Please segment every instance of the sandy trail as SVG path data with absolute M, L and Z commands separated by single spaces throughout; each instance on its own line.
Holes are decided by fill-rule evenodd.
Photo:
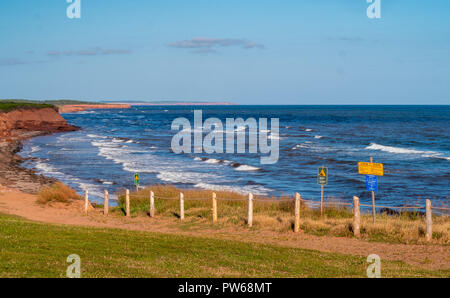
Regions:
M 213 228 L 207 224 L 187 231 L 176 218 L 157 217 L 153 219 L 149 218 L 127 218 L 113 214 L 107 217 L 103 216 L 102 212 L 98 210 L 93 210 L 87 216 L 82 213 L 82 201 L 75 205 L 69 206 L 62 204 L 44 207 L 36 203 L 36 196 L 23 193 L 17 190 L 0 186 L 0 212 L 23 217 L 30 220 L 49 223 L 93 227 L 122 229 L 183 235 L 220 239 L 235 240 L 284 246 L 367 257 L 371 254 L 378 254 L 384 260 L 402 261 L 426 269 L 450 269 L 450 247 L 437 245 L 414 245 L 379 243 L 369 242 L 349 238 L 333 237 L 320 237 L 302 233 L 294 234 L 289 232 L 279 233 L 270 231 L 252 230 L 237 226 L 233 228 Z

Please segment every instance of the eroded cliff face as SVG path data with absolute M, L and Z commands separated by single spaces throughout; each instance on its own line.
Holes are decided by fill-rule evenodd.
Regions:
M 46 108 L 42 109 L 20 109 L 5 113 L 0 113 L 0 138 L 8 138 L 20 136 L 23 132 L 32 131 L 36 131 L 46 133 L 72 131 L 77 130 L 77 128 L 67 123 L 65 119 L 54 109 L 50 108 Z
M 0 112 L 0 185 L 15 188 L 24 192 L 31 193 L 37 193 L 42 186 L 50 186 L 57 180 L 36 174 L 33 170 L 24 168 L 20 165 L 24 158 L 16 154 L 22 149 L 21 140 L 35 136 L 57 132 L 73 131 L 79 129 L 78 128 L 68 124 L 62 116 L 54 108 L 37 108 L 35 109 L 20 109 L 8 112 Z

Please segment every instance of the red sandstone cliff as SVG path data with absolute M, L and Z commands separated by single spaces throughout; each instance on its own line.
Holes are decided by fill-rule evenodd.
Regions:
M 44 108 L 42 109 L 21 109 L 8 112 L 0 112 L 0 139 L 5 139 L 11 137 L 19 137 L 23 132 L 32 131 L 36 131 L 46 133 L 73 131 L 78 129 L 71 125 L 67 124 L 66 120 L 54 109 L 50 108 Z

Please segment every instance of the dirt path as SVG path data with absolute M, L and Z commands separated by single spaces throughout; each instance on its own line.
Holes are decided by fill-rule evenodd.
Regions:
M 371 254 L 377 254 L 383 259 L 388 260 L 401 261 L 427 269 L 450 269 L 450 247 L 435 245 L 410 245 L 367 242 L 355 239 L 335 237 L 321 237 L 304 234 L 294 234 L 289 232 L 277 233 L 269 231 L 251 230 L 241 227 L 219 229 L 206 225 L 192 229 L 188 229 L 185 224 L 180 224 L 179 220 L 168 218 L 127 218 L 117 215 L 103 216 L 102 211 L 94 210 L 86 216 L 82 211 L 82 201 L 70 207 L 62 204 L 51 207 L 43 207 L 35 203 L 36 196 L 0 186 L 0 212 L 8 214 L 21 216 L 30 220 L 49 223 L 107 228 L 117 228 L 131 230 L 154 232 L 233 240 L 271 244 L 283 246 L 361 256 L 365 257 Z

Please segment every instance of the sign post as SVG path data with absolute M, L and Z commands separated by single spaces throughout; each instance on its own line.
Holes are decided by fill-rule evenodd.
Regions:
M 378 181 L 377 176 L 384 176 L 384 171 L 383 164 L 377 163 L 373 163 L 373 159 L 374 158 L 370 157 L 370 163 L 363 162 L 359 162 L 358 165 L 359 174 L 366 175 L 366 190 L 371 191 L 372 197 L 372 206 L 373 224 L 376 220 L 375 199 L 375 193 L 378 189 Z
M 326 186 L 328 182 L 328 168 L 324 167 L 319 167 L 318 172 L 318 183 L 321 187 L 321 216 L 323 216 L 324 209 L 323 206 L 324 188 L 325 184 Z
M 376 216 L 375 201 L 375 191 L 373 190 L 371 190 L 372 198 L 372 210 L 373 218 L 373 222 L 374 224 L 376 220 Z M 374 158 L 370 157 L 370 163 L 373 163 L 373 159 Z
M 140 179 L 139 180 L 139 175 L 140 174 L 136 173 L 134 178 L 134 182 L 136 187 L 136 191 L 138 191 L 139 187 Z

